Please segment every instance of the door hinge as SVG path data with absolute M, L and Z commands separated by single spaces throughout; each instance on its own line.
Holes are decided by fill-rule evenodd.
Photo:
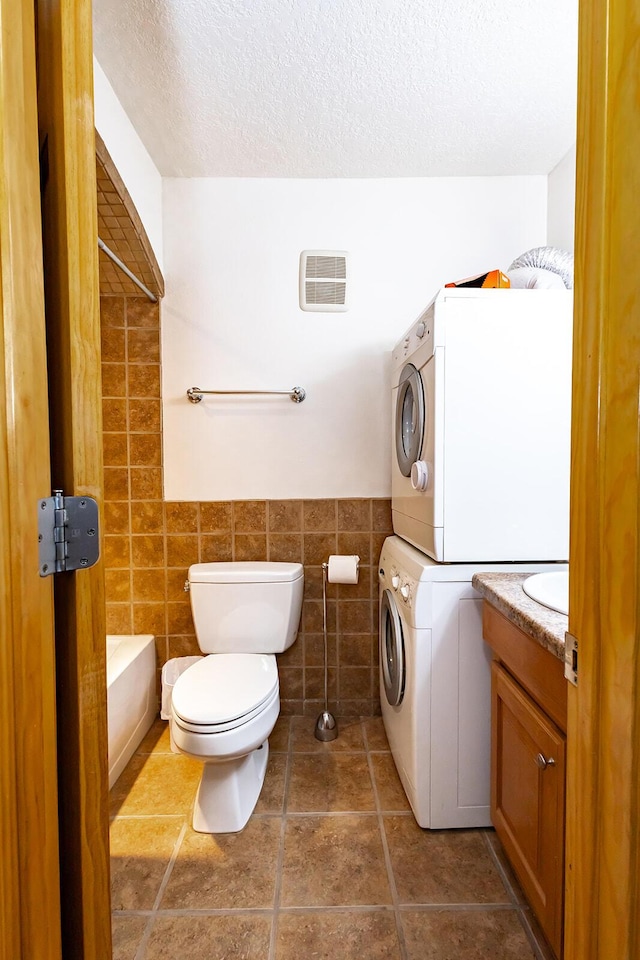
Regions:
M 564 672 L 565 678 L 575 686 L 577 686 L 578 674 L 578 642 L 576 638 L 567 631 L 565 634 L 565 643 Z
M 93 498 L 84 496 L 64 497 L 62 490 L 54 490 L 52 497 L 38 500 L 39 570 L 41 578 L 59 572 L 66 572 L 91 567 L 98 561 L 99 553 L 98 504 Z

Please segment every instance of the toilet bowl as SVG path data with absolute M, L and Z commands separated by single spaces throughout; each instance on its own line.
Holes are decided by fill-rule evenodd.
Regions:
M 173 688 L 170 724 L 172 749 L 203 762 L 203 772 L 194 807 L 193 828 L 200 833 L 237 832 L 244 827 L 255 807 L 264 781 L 268 757 L 268 738 L 280 713 L 279 684 L 275 653 L 287 649 L 295 640 L 302 605 L 303 573 L 301 563 L 244 563 L 196 564 L 189 569 L 189 586 L 197 640 L 205 656 L 180 675 Z

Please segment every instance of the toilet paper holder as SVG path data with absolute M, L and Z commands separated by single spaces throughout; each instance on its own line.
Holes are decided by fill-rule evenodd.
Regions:
M 338 736 L 338 724 L 333 714 L 329 711 L 328 700 L 328 650 L 327 627 L 327 583 L 330 567 L 334 569 L 339 579 L 331 579 L 330 582 L 356 583 L 358 578 L 359 568 L 359 557 L 355 556 L 350 557 L 330 556 L 329 561 L 322 564 L 323 578 L 323 627 L 324 649 L 324 709 L 317 718 L 314 733 L 316 739 L 326 742 L 335 740 Z

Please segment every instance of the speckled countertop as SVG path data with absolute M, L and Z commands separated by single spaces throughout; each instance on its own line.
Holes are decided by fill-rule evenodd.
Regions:
M 568 628 L 568 617 L 552 610 L 533 600 L 522 590 L 522 584 L 530 574 L 526 573 L 488 573 L 476 573 L 472 580 L 473 587 L 508 619 L 560 659 L 564 660 L 565 642 L 565 633 Z

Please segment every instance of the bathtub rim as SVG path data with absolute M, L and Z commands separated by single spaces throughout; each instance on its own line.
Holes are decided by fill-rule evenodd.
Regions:
M 105 640 L 107 660 L 107 706 L 109 789 L 111 789 L 129 762 L 159 713 L 157 690 L 157 657 L 154 634 L 107 634 Z M 127 714 L 127 707 L 142 691 L 144 703 L 134 704 L 134 714 Z

